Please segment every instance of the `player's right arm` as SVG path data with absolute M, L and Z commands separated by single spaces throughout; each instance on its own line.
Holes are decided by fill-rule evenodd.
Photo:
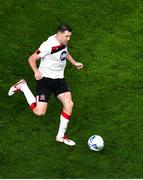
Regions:
M 28 60 L 29 63 L 31 68 L 32 68 L 32 69 L 34 73 L 35 79 L 38 80 L 42 79 L 42 73 L 38 70 L 37 66 L 36 61 L 40 59 L 41 58 L 36 52 L 30 56 Z
M 40 59 L 45 57 L 47 55 L 51 53 L 51 46 L 48 44 L 50 44 L 48 40 L 44 42 L 43 42 L 40 46 L 35 52 L 35 53 L 30 56 L 28 62 L 29 60 L 29 63 L 34 73 L 36 81 L 37 80 L 43 79 L 41 78 L 43 77 L 42 74 L 38 68 L 37 69 L 36 61 Z

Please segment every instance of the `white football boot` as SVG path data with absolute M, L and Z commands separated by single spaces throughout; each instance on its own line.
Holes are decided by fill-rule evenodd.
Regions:
M 72 146 L 76 145 L 76 143 L 72 140 L 71 140 L 66 136 L 62 137 L 58 137 L 57 135 L 56 140 L 57 141 L 61 143 L 63 143 L 67 145 Z
M 26 81 L 23 79 L 20 80 L 20 81 L 15 84 L 9 89 L 8 94 L 10 96 L 12 96 L 14 93 L 22 91 L 21 90 L 21 86 L 22 84 L 26 84 Z

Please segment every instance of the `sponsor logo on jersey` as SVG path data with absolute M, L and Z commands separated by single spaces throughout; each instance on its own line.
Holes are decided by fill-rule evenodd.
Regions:
M 67 60 L 66 59 L 67 52 L 65 51 L 63 51 L 60 56 L 61 61 Z

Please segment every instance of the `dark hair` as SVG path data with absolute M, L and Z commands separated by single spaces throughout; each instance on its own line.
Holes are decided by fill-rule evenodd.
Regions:
M 63 32 L 67 31 L 72 32 L 72 28 L 68 25 L 66 24 L 62 24 L 57 27 L 57 32 Z

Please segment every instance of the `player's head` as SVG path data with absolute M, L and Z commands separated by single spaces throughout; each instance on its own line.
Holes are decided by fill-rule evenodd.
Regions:
M 57 32 L 60 32 L 64 33 L 65 31 L 72 32 L 72 28 L 68 25 L 66 24 L 62 24 L 57 27 Z
M 70 38 L 72 34 L 72 30 L 70 26 L 66 24 L 62 24 L 58 26 L 57 29 L 57 35 L 58 39 L 61 44 L 67 44 L 70 39 Z

